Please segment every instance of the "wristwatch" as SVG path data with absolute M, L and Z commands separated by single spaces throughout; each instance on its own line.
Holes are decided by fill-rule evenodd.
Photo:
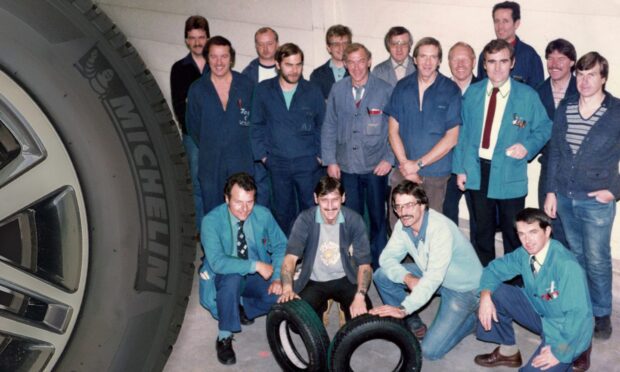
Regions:
M 401 306 L 397 306 L 399 307 L 397 308 L 405 313 L 405 315 L 407 315 L 407 311 L 405 307 L 403 305 L 399 305 Z
M 417 162 L 417 164 L 419 168 L 419 169 L 423 169 L 425 166 L 425 165 L 421 159 L 420 158 Z
M 366 296 L 367 292 L 367 291 L 363 289 L 360 289 L 356 292 L 358 293 L 362 295 L 362 296 Z

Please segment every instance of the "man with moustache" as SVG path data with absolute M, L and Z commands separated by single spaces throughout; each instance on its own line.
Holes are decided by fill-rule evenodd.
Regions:
M 550 120 L 554 120 L 555 112 L 561 100 L 565 98 L 577 94 L 576 79 L 573 74 L 574 69 L 577 56 L 575 48 L 569 41 L 562 39 L 557 39 L 550 42 L 546 47 L 545 54 L 549 76 L 545 81 L 538 86 L 537 91 Z M 546 188 L 548 169 L 547 161 L 548 143 L 542 150 L 538 159 L 541 165 L 540 175 L 538 185 L 538 203 L 541 208 L 544 204 L 547 192 Z M 568 247 L 561 220 L 559 215 L 551 221 L 552 227 L 553 238 L 561 242 L 564 246 Z
M 413 38 L 409 30 L 401 26 L 393 26 L 386 34 L 384 40 L 384 45 L 390 56 L 388 59 L 379 64 L 374 68 L 372 73 L 376 76 L 385 81 L 394 87 L 398 81 L 405 77 L 411 75 L 416 69 L 413 59 L 408 55 L 413 45 Z
M 492 13 L 495 34 L 498 39 L 502 39 L 511 44 L 514 50 L 515 62 L 510 75 L 513 79 L 526 84 L 534 88 L 538 86 L 544 79 L 544 73 L 541 58 L 531 46 L 523 42 L 516 34 L 521 22 L 520 7 L 518 3 L 511 1 L 505 1 L 494 5 Z M 488 75 L 484 67 L 484 55 L 481 53 L 478 60 L 478 77 L 482 79 Z
M 204 71 L 209 69 L 204 53 L 204 47 L 210 36 L 208 22 L 203 16 L 190 16 L 185 23 L 185 32 L 184 30 L 185 43 L 190 52 L 183 58 L 174 63 L 171 69 L 170 80 L 172 102 L 173 110 L 182 133 L 183 142 L 186 152 L 190 168 L 190 174 L 192 181 L 196 214 L 196 221 L 197 231 L 199 229 L 203 214 L 202 196 L 198 182 L 198 149 L 196 144 L 188 133 L 185 119 L 187 98 L 189 87 L 193 82 L 201 77 Z
M 457 184 L 461 190 L 470 190 L 476 219 L 476 249 L 483 267 L 495 258 L 495 230 L 498 214 L 505 254 L 514 251 L 520 244 L 513 225 L 514 216 L 523 209 L 528 189 L 527 164 L 540 150 L 550 137 L 551 124 L 536 92 L 527 85 L 510 78 L 510 72 L 514 63 L 514 50 L 509 43 L 501 39 L 494 39 L 483 48 L 484 64 L 488 77 L 470 86 L 463 97 L 462 116 L 463 123 L 457 147 L 454 153 L 453 171 L 457 176 Z
M 333 84 L 348 75 L 348 73 L 344 64 L 343 56 L 345 48 L 352 42 L 352 33 L 349 27 L 338 24 L 330 27 L 326 33 L 326 47 L 331 58 L 324 64 L 313 71 L 310 76 L 310 81 L 319 87 L 325 99 L 327 99 Z
M 210 70 L 191 86 L 188 96 L 187 121 L 188 131 L 199 148 L 199 186 L 202 193 L 203 213 L 207 213 L 213 208 L 223 202 L 221 191 L 230 175 L 239 172 L 253 173 L 254 165 L 250 145 L 250 111 L 253 89 L 253 83 L 243 75 L 231 70 L 235 60 L 235 51 L 228 40 L 220 36 L 215 36 L 208 41 L 205 48 Z
M 341 181 L 329 176 L 323 176 L 315 188 L 314 197 L 316 206 L 304 211 L 297 217 L 288 241 L 286 253 L 282 267 L 282 294 L 277 302 L 286 302 L 299 297 L 309 303 L 319 317 L 326 311 L 328 300 L 332 299 L 340 303 L 347 320 L 367 312 L 372 306 L 367 291 L 372 280 L 371 255 L 365 224 L 361 215 L 342 205 L 345 201 L 345 190 Z M 296 272 L 296 263 L 301 259 L 300 271 Z
M 389 141 L 399 165 L 398 171 L 392 173 L 391 184 L 395 185 L 404 178 L 421 184 L 429 200 L 429 207 L 442 212 L 447 183 L 451 173 L 452 161 L 452 149 L 456 145 L 461 121 L 460 116 L 461 93 L 457 85 L 438 71 L 442 56 L 442 50 L 439 41 L 431 37 L 425 37 L 417 42 L 413 54 L 417 70 L 411 75 L 399 81 L 385 110 L 389 116 Z
M 380 257 L 380 268 L 374 273 L 374 282 L 385 305 L 371 310 L 371 314 L 386 317 L 405 318 L 407 325 L 418 338 L 423 338 L 421 344 L 423 357 L 431 360 L 440 359 L 469 334 L 474 330 L 476 323 L 476 311 L 478 304 L 477 290 L 482 271 L 482 267 L 471 244 L 454 223 L 438 212 L 429 208 L 429 202 L 423 187 L 408 180 L 404 180 L 395 187 L 392 194 L 392 205 L 399 218 L 388 243 Z M 419 318 L 418 311 L 430 301 L 436 292 L 441 298 L 437 315 L 426 333 L 426 327 Z M 402 263 L 407 254 L 413 258 L 414 263 Z
M 275 53 L 278 47 L 279 38 L 277 32 L 269 27 L 261 27 L 256 32 L 254 37 L 256 50 L 258 57 L 250 62 L 250 63 L 241 73 L 247 75 L 256 85 L 260 82 L 277 76 L 277 71 L 275 63 Z M 262 205 L 266 206 L 270 206 L 271 192 L 271 187 L 267 170 L 262 162 L 255 161 L 254 178 L 257 185 L 257 202 Z
M 246 173 L 237 173 L 229 177 L 224 188 L 225 202 L 209 212 L 202 221 L 201 238 L 206 259 L 200 270 L 202 279 L 200 283 L 201 304 L 217 319 L 219 332 L 216 342 L 217 357 L 220 363 L 227 365 L 236 363 L 236 357 L 232 346 L 233 334 L 241 331 L 241 325 L 251 324 L 253 318 L 266 314 L 282 292 L 280 277 L 280 270 L 286 248 L 286 238 L 268 209 L 255 204 L 256 186 L 251 176 Z
M 263 162 L 271 176 L 274 198 L 273 208 L 276 219 L 285 233 L 288 235 L 297 212 L 297 205 L 302 210 L 309 208 L 314 204 L 313 187 L 322 175 L 320 152 L 320 133 L 325 114 L 325 101 L 319 88 L 302 77 L 304 57 L 303 51 L 296 44 L 288 43 L 278 48 L 275 57 L 280 76 L 261 82 L 255 90 L 252 108 L 251 146 L 255 159 Z
M 353 43 L 346 48 L 344 54 L 345 63 L 350 75 L 334 85 L 327 101 L 327 113 L 322 127 L 321 148 L 323 162 L 327 167 L 327 174 L 336 179 L 340 179 L 347 193 L 347 206 L 363 216 L 366 204 L 368 208 L 373 269 L 378 268 L 378 258 L 387 241 L 387 224 L 385 210 L 385 204 L 388 173 L 391 171 L 394 157 L 388 142 L 388 116 L 382 112 L 389 101 L 392 90 L 390 85 L 369 72 L 371 64 L 371 53 L 363 44 Z

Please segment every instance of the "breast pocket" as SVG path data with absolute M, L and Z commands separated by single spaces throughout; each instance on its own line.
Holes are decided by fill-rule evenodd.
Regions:
M 308 110 L 302 110 L 300 116 L 299 131 L 303 134 L 309 134 L 313 132 L 314 128 L 314 114 L 311 110 L 307 109 Z

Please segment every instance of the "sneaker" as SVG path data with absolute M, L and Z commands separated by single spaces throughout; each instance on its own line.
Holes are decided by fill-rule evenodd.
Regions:
M 600 317 L 595 317 L 594 338 L 601 339 L 605 340 L 610 338 L 612 331 L 610 316 L 606 316 Z
M 220 340 L 218 338 L 216 341 L 216 347 L 217 357 L 220 363 L 227 365 L 231 365 L 236 363 L 236 358 L 235 353 L 232 346 L 233 336 Z
M 425 335 L 427 330 L 427 326 L 423 322 L 417 313 L 414 313 L 405 318 L 405 320 L 408 328 L 415 336 L 418 340 L 422 340 Z

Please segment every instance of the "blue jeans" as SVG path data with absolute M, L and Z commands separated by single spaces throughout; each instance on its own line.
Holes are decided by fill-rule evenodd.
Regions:
M 477 289 L 464 292 L 458 292 L 442 286 L 438 290 L 441 300 L 438 311 L 421 344 L 423 356 L 430 360 L 440 359 L 462 340 L 466 336 L 474 331 L 477 320 L 476 311 L 478 307 L 479 299 L 476 293 Z M 374 274 L 374 282 L 385 305 L 399 306 L 409 294 L 405 284 L 392 282 L 381 267 Z M 402 264 L 412 274 L 417 277 L 423 276 L 421 270 L 413 263 Z
M 557 212 L 561 217 L 564 230 L 570 249 L 586 272 L 594 317 L 610 316 L 612 309 L 612 269 L 610 241 L 613 222 L 615 217 L 616 203 L 612 202 L 605 204 L 598 202 L 594 198 L 583 200 L 573 199 L 557 194 Z
M 370 245 L 372 257 L 372 266 L 373 270 L 379 267 L 378 261 L 381 253 L 387 243 L 387 219 L 385 205 L 387 182 L 387 176 L 378 176 L 372 173 L 364 174 L 352 174 L 341 172 L 341 178 L 346 196 L 345 205 L 354 210 L 363 216 L 365 202 L 368 208 L 370 227 Z
M 183 144 L 185 148 L 189 164 L 191 181 L 192 183 L 193 195 L 195 207 L 196 221 L 196 227 L 197 231 L 200 231 L 202 218 L 204 214 L 203 209 L 202 194 L 198 178 L 199 154 L 199 150 L 190 135 L 183 135 Z
M 485 331 L 481 324 L 478 322 L 476 335 L 479 340 L 505 345 L 516 345 L 513 321 L 519 324 L 533 332 L 542 336 L 543 329 L 542 324 L 541 317 L 535 310 L 521 288 L 505 284 L 501 284 L 492 294 L 492 300 L 496 308 L 498 322 L 492 322 L 492 326 L 489 331 Z M 531 365 L 533 359 L 540 353 L 540 350 L 545 344 L 544 336 L 542 341 L 527 363 L 518 370 L 521 372 L 529 372 L 540 371 L 540 368 L 536 368 Z M 572 371 L 572 363 L 560 363 L 546 371 L 560 372 L 558 371 Z

